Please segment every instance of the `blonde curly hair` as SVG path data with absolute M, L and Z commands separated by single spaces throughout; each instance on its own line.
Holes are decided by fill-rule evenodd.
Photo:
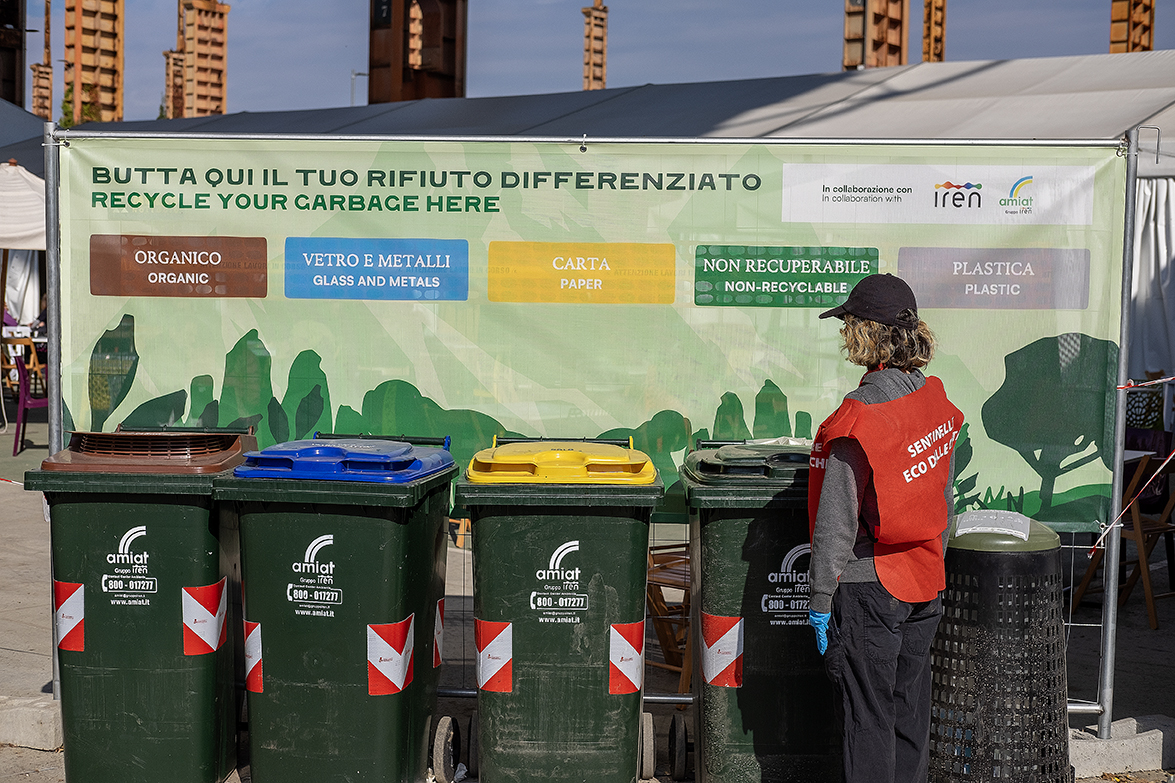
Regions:
M 923 320 L 919 320 L 914 328 L 887 325 L 864 319 L 845 313 L 840 333 L 843 341 L 842 350 L 849 362 L 871 369 L 882 367 L 908 371 L 926 366 L 933 358 L 937 339 Z

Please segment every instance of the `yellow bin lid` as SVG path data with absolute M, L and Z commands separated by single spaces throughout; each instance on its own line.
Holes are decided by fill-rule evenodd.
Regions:
M 635 449 L 609 444 L 569 441 L 537 441 L 505 444 L 481 450 L 475 454 L 468 468 L 466 478 L 471 483 L 632 484 L 653 484 L 656 479 L 656 470 L 648 455 Z

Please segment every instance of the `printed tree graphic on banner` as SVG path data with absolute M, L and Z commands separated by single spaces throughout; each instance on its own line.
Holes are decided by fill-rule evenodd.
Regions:
M 115 328 L 107 331 L 97 340 L 91 354 L 88 377 L 88 393 L 91 411 L 91 430 L 100 431 L 110 415 L 129 393 L 137 371 L 139 357 L 135 348 L 134 317 L 129 314 L 124 314 Z
M 1005 382 L 982 407 L 982 421 L 989 437 L 1017 452 L 1040 477 L 1040 515 L 1044 517 L 1051 508 L 1056 482 L 1063 475 L 1098 459 L 1110 468 L 1113 456 L 1114 396 L 1118 349 L 1115 344 L 1078 333 L 1069 333 L 1038 340 L 1005 357 Z

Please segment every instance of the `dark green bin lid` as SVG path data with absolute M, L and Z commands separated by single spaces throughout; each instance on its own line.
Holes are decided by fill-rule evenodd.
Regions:
M 731 508 L 794 507 L 801 504 L 806 506 L 810 445 L 794 445 L 743 443 L 723 445 L 715 449 L 701 449 L 686 455 L 680 473 L 685 490 L 687 504 L 692 508 Z
M 956 516 L 948 541 L 948 548 L 987 552 L 1034 552 L 1060 548 L 1060 539 L 1056 532 L 1045 525 L 1016 512 L 995 510 L 976 510 L 964 512 Z

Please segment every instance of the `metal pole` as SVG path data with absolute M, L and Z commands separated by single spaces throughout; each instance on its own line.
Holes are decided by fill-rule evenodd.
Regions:
M 1116 645 L 1119 563 L 1119 555 L 1121 547 L 1120 528 L 1116 525 L 1106 539 L 1104 562 L 1103 617 L 1099 703 L 1103 709 L 1098 718 L 1098 738 L 1110 739 L 1111 733 Z M 1121 308 L 1121 322 L 1119 348 L 1118 386 L 1124 385 L 1127 379 L 1130 309 L 1132 299 L 1137 175 L 1138 129 L 1132 129 L 1126 133 L 1126 180 Z M 1115 438 L 1111 509 L 1110 516 L 1115 517 L 1122 502 L 1122 470 L 1126 405 L 1126 392 L 1120 389 L 1115 396 Z
M 55 454 L 61 450 L 62 434 L 61 354 L 60 287 L 59 154 L 57 143 L 53 136 L 56 126 L 53 121 L 44 123 L 43 143 L 45 160 L 46 231 L 47 333 L 48 373 L 46 386 L 48 399 L 49 454 Z M 53 609 L 52 556 L 50 562 L 51 621 L 53 648 L 52 653 L 52 687 L 54 700 L 61 698 L 57 627 Z M 50 553 L 54 549 L 50 537 Z

